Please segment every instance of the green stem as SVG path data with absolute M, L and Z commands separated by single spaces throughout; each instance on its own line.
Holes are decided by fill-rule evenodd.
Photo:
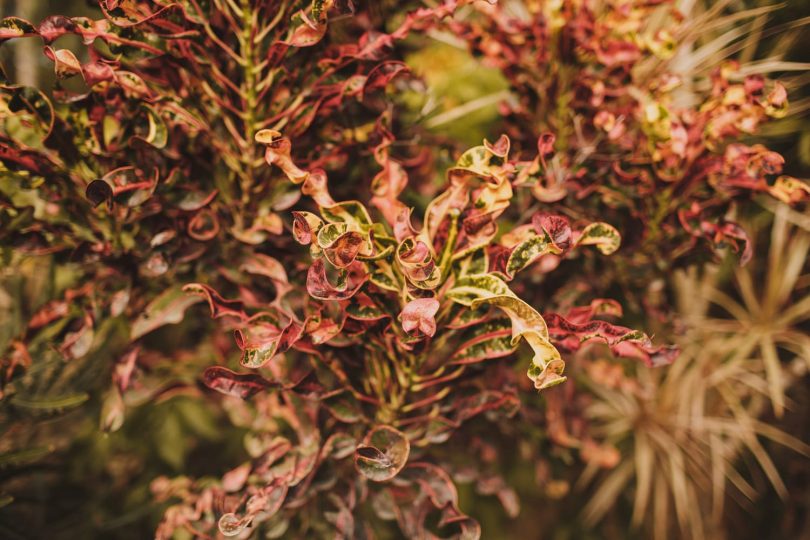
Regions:
M 250 194 L 252 186 L 254 163 L 254 152 L 255 144 L 254 140 L 256 120 L 255 115 L 257 104 L 256 81 L 256 47 L 253 38 L 256 20 L 256 14 L 249 0 L 241 0 L 242 22 L 242 34 L 240 38 L 240 44 L 244 62 L 243 69 L 242 93 L 245 97 L 245 103 L 243 120 L 245 128 L 245 146 L 242 153 L 242 159 L 247 173 L 242 179 L 242 202 L 246 204 L 250 201 Z

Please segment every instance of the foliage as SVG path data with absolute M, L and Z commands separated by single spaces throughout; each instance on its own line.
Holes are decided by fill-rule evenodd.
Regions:
M 181 526 L 202 530 L 212 527 L 210 504 L 224 491 L 235 491 L 245 503 L 244 512 L 227 514 L 218 521 L 221 533 L 236 535 L 269 519 L 289 527 L 318 489 L 297 487 L 322 468 L 331 472 L 330 497 L 341 500 L 334 523 L 341 535 L 352 536 L 363 524 L 353 522 L 357 507 L 369 499 L 381 520 L 396 519 L 405 536 L 424 536 L 428 513 L 439 512 L 439 527 L 457 527 L 460 537 L 478 536 L 478 524 L 459 512 L 449 476 L 429 460 L 429 446 L 446 441 L 462 423 L 483 412 L 511 416 L 519 402 L 509 372 L 497 376 L 499 387 L 489 386 L 487 371 L 504 371 L 498 362 L 490 369 L 476 364 L 513 354 L 521 337 L 533 351 L 527 376 L 539 390 L 564 382 L 564 363 L 552 339 L 573 350 L 592 338 L 607 342 L 617 354 L 642 359 L 650 365 L 672 361 L 673 351 L 653 346 L 644 334 L 590 319 L 602 309 L 595 306 L 571 321 L 552 313 L 549 322 L 512 292 L 506 282 L 547 252 L 562 255 L 578 246 L 593 245 L 608 255 L 619 247 L 618 232 L 606 223 L 591 223 L 575 229 L 561 216 L 538 214 L 532 224 L 514 229 L 496 241 L 498 217 L 507 210 L 512 194 L 510 178 L 532 164 L 510 162 L 508 137 L 467 150 L 448 172 L 448 187 L 429 203 L 419 233 L 411 224 L 411 211 L 396 198 L 407 180 L 397 163 L 386 160 L 387 144 L 375 149 L 384 170 L 372 182 L 373 201 L 386 222 L 374 222 L 365 206 L 357 201 L 334 202 L 323 169 L 301 170 L 290 157 L 291 143 L 277 132 L 261 130 L 256 138 L 267 146 L 266 158 L 311 197 L 321 215 L 302 211 L 293 212 L 295 240 L 309 247 L 314 259 L 306 274 L 306 299 L 278 275 L 280 294 L 269 307 L 253 312 L 202 284 L 186 285 L 186 291 L 207 298 L 213 316 L 234 330 L 243 368 L 265 369 L 273 378 L 241 374 L 216 366 L 206 370 L 205 384 L 229 396 L 254 398 L 253 422 L 281 418 L 294 427 L 297 444 L 278 437 L 273 426 L 250 450 L 258 461 L 231 471 L 241 479 L 233 486 L 210 487 L 168 512 L 162 535 Z M 353 450 L 356 471 L 372 482 L 399 481 L 378 490 L 366 485 L 358 492 L 356 472 L 340 465 Z M 258 394 L 273 388 L 283 391 L 266 398 Z M 309 359 L 286 353 L 294 349 L 309 354 Z M 438 491 L 427 500 L 415 493 Z M 159 485 L 162 494 L 175 488 Z
M 522 184 L 544 207 L 562 203 L 586 216 L 598 216 L 625 232 L 626 257 L 620 258 L 608 281 L 624 284 L 628 301 L 657 275 L 698 260 L 705 247 L 716 249 L 731 247 L 744 265 L 751 257 L 750 241 L 745 230 L 733 221 L 736 203 L 762 191 L 788 203 L 808 198 L 807 185 L 782 173 L 784 158 L 760 144 L 745 144 L 742 139 L 757 132 L 766 120 L 787 115 L 787 91 L 782 84 L 765 78 L 765 70 L 746 69 L 727 55 L 744 30 L 734 24 L 767 12 L 760 9 L 723 16 L 721 3 L 706 13 L 687 18 L 668 2 L 639 3 L 505 2 L 492 6 L 476 4 L 480 15 L 447 22 L 447 27 L 489 66 L 497 67 L 509 82 L 514 98 L 501 104 L 507 131 L 518 149 L 540 148 L 543 159 Z M 694 45 L 702 31 L 727 30 L 701 47 Z M 547 131 L 538 140 L 536 131 Z
M 613 444 L 631 443 L 628 459 L 603 479 L 585 510 L 588 519 L 600 519 L 633 477 L 636 485 L 633 501 L 633 520 L 646 523 L 658 539 L 668 536 L 673 515 L 681 532 L 697 538 L 709 537 L 720 527 L 728 487 L 753 502 L 757 493 L 745 471 L 736 466 L 742 453 L 748 451 L 781 498 L 788 498 L 786 486 L 762 442 L 769 439 L 810 456 L 810 446 L 758 418 L 769 403 L 781 414 L 785 405 L 784 389 L 789 385 L 782 378 L 791 376 L 806 369 L 807 336 L 790 327 L 810 317 L 806 284 L 808 231 L 793 227 L 787 220 L 787 208 L 779 207 L 772 225 L 768 259 L 757 268 L 733 269 L 734 282 L 743 304 L 716 288 L 723 275 L 715 266 L 699 277 L 693 268 L 690 276 L 680 272 L 676 279 L 683 319 L 688 328 L 683 338 L 683 356 L 666 374 L 649 372 L 636 381 L 619 376 L 605 377 L 605 370 L 612 370 L 602 358 L 595 361 L 586 369 L 587 384 L 599 397 L 584 411 Z M 764 278 L 755 286 L 751 276 L 763 270 Z M 723 316 L 710 316 L 714 306 L 722 307 Z M 777 344 L 788 354 L 780 361 Z
M 20 296 L 12 305 L 2 343 L 4 405 L 20 430 L 30 419 L 19 410 L 57 412 L 79 405 L 108 386 L 100 412 L 102 429 L 115 430 L 123 424 L 124 409 L 182 394 L 199 395 L 197 363 L 183 349 L 210 361 L 222 355 L 215 343 L 194 348 L 194 336 L 206 332 L 205 318 L 186 319 L 180 332 L 153 337 L 164 325 L 184 321 L 184 313 L 201 299 L 183 293 L 182 284 L 206 279 L 209 283 L 235 282 L 250 293 L 252 306 L 280 294 L 272 285 L 279 264 L 262 252 L 289 250 L 279 213 L 295 203 L 300 194 L 262 164 L 262 151 L 253 135 L 265 128 L 280 128 L 306 142 L 309 131 L 310 148 L 325 164 L 346 162 L 357 139 L 367 137 L 364 116 L 372 121 L 386 105 L 375 103 L 375 94 L 403 69 L 400 63 L 385 61 L 386 40 L 377 41 L 367 17 L 345 18 L 350 6 L 335 6 L 332 15 L 341 27 L 328 44 L 321 42 L 327 26 L 326 6 L 319 1 L 303 8 L 290 2 L 232 3 L 98 2 L 104 18 L 50 16 L 37 25 L 12 17 L 3 20 L 0 40 L 38 35 L 59 79 L 50 97 L 42 90 L 17 86 L 2 77 L 2 245 L 9 276 L 27 267 L 49 268 L 54 279 L 45 287 Z M 395 37 L 400 39 L 434 12 L 422 11 L 405 21 Z M 55 45 L 66 34 L 79 35 L 86 48 L 79 53 Z M 84 83 L 69 91 L 70 78 L 80 78 Z M 324 131 L 309 129 L 317 118 Z M 23 436 L 8 443 L 26 444 Z
M 24 503 L 37 479 L 52 483 L 55 502 L 65 481 L 42 472 L 48 462 L 114 481 L 116 498 L 79 507 L 122 517 L 72 529 L 74 535 L 102 534 L 149 514 L 159 537 L 479 537 L 483 533 L 462 486 L 473 481 L 480 496 L 496 495 L 507 516 L 521 511 L 506 446 L 515 443 L 551 499 L 566 496 L 555 458 L 563 456 L 565 479 L 583 472 L 578 485 L 596 484 L 584 514 L 594 523 L 621 503 L 624 488 L 634 486 L 633 520 L 661 537 L 669 532 L 668 513 L 697 538 L 705 532 L 699 505 L 710 500 L 718 523 L 728 482 L 749 498 L 755 491 L 733 465 L 748 449 L 781 496 L 787 491 L 759 439 L 767 437 L 806 454 L 807 446 L 759 420 L 768 401 L 779 416 L 787 409 L 785 355 L 809 353 L 804 331 L 807 238 L 785 224 L 810 193 L 805 182 L 783 174 L 784 158 L 748 137 L 787 113 L 787 87 L 734 60 L 706 70 L 706 59 L 728 56 L 742 33 L 733 29 L 698 47 L 697 28 L 709 31 L 768 12 L 722 15 L 722 7 L 687 19 L 668 2 L 616 3 L 457 0 L 359 4 L 349 0 L 98 0 L 99 19 L 53 15 L 36 24 L 13 16 L 0 21 L 0 40 L 40 39 L 58 82 L 53 89 L 22 87 L 0 70 L 0 244 L 3 259 L 0 342 L 0 466 L 8 477 L 0 504 L 33 517 Z M 768 270 L 762 274 L 742 210 L 755 194 L 776 213 Z M 678 306 L 673 297 L 700 276 L 727 276 L 706 263 L 721 260 L 726 247 L 737 255 L 738 299 L 720 279 L 699 289 L 714 305 Z M 462 151 L 478 131 L 507 134 Z M 463 84 L 441 84 L 440 71 L 455 69 Z M 438 69 L 430 56 L 453 49 Z M 106 464 L 79 455 L 87 446 Z M 656 345 L 644 331 L 662 330 Z M 78 37 L 80 49 L 59 48 Z

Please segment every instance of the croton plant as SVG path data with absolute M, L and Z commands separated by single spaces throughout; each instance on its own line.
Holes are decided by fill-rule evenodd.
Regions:
M 159 477 L 152 482 L 153 499 L 168 505 L 156 536 L 370 537 L 395 525 L 406 538 L 479 537 L 481 527 L 459 509 L 453 465 L 433 452 L 475 417 L 514 418 L 528 396 L 565 382 L 565 358 L 594 343 L 651 367 L 673 362 L 676 348 L 654 344 L 644 332 L 617 325 L 623 305 L 601 293 L 627 285 L 621 270 L 632 268 L 635 287 L 650 264 L 659 269 L 692 253 L 699 237 L 750 255 L 743 230 L 727 218 L 732 200 L 759 190 L 791 202 L 809 193 L 804 183 L 778 175 L 783 160 L 762 147 L 728 143 L 786 108 L 785 88 L 755 75 L 738 80 L 729 66 L 716 71 L 706 100 L 696 108 L 675 106 L 676 82 L 663 63 L 675 45 L 666 30 L 646 34 L 645 18 L 658 2 L 633 7 L 585 2 L 493 2 L 461 0 L 361 7 L 350 0 L 98 0 L 101 18 L 51 16 L 37 24 L 10 16 L 0 22 L 0 39 L 41 38 L 58 82 L 49 91 L 16 85 L 0 72 L 0 244 L 5 265 L 16 268 L 44 260 L 56 282 L 1 344 L 1 407 L 60 410 L 102 393 L 101 428 L 114 432 L 123 425 L 126 410 L 183 393 L 218 403 L 243 433 L 247 461 L 215 478 Z M 503 106 L 505 135 L 464 152 L 417 125 L 402 125 L 397 92 L 420 83 L 404 63 L 404 47 L 448 28 L 505 75 L 517 100 Z M 75 369 L 65 370 L 85 391 L 66 403 L 41 365 L 93 366 L 103 380 L 84 381 Z M 568 284 L 595 269 L 613 269 L 566 299 L 548 284 Z M 182 345 L 155 338 L 165 326 L 182 322 L 187 331 Z M 565 442 L 593 455 L 599 445 L 586 433 Z M 187 359 L 205 348 L 216 363 L 203 370 Z M 63 36 L 78 36 L 81 52 L 56 46 Z M 437 163 L 457 155 L 437 189 Z M 214 324 L 192 305 L 207 301 Z M 624 303 L 643 305 L 631 291 Z
M 752 193 L 766 193 L 788 204 L 808 198 L 808 185 L 782 173 L 784 158 L 760 144 L 744 144 L 768 119 L 785 117 L 788 105 L 786 87 L 730 59 L 708 66 L 687 56 L 696 41 L 694 26 L 711 22 L 685 18 L 673 2 L 502 2 L 492 5 L 475 3 L 476 13 L 463 19 L 446 19 L 443 24 L 466 43 L 471 52 L 499 70 L 508 81 L 514 99 L 501 104 L 506 130 L 519 150 L 538 147 L 546 158 L 537 172 L 520 185 L 542 203 L 573 202 L 585 214 L 595 214 L 627 232 L 624 243 L 632 242 L 633 251 L 620 261 L 620 271 L 649 283 L 657 273 L 691 262 L 706 247 L 721 249 L 730 246 L 744 264 L 752 257 L 747 233 L 733 221 L 735 202 L 750 198 Z M 643 292 L 645 285 L 617 275 L 614 279 L 631 283 Z M 711 52 L 700 52 L 696 58 L 706 58 Z M 537 131 L 548 133 L 538 142 Z
M 0 144 L 3 255 L 9 264 L 42 257 L 68 274 L 44 305 L 27 306 L 30 323 L 14 329 L 3 377 L 6 384 L 36 356 L 56 353 L 68 359 L 86 356 L 97 334 L 113 332 L 113 354 L 121 357 L 112 391 L 110 424 L 120 423 L 119 397 L 130 385 L 140 338 L 166 324 L 181 321 L 183 311 L 198 299 L 186 297 L 181 285 L 204 278 L 210 283 L 236 282 L 259 301 L 265 297 L 267 266 L 255 257 L 267 251 L 286 250 L 281 213 L 296 203 L 300 193 L 265 167 L 253 135 L 265 128 L 281 129 L 305 143 L 322 163 L 346 163 L 386 105 L 374 97 L 404 66 L 385 57 L 391 41 L 405 37 L 412 28 L 443 14 L 422 9 L 406 19 L 393 37 L 378 36 L 368 15 L 351 16 L 352 6 L 318 2 L 305 6 L 290 2 L 139 2 L 99 1 L 102 18 L 50 16 L 37 25 L 11 16 L 1 21 L 0 40 L 34 36 L 45 42 L 44 54 L 53 62 L 57 83 L 50 92 L 16 85 L 0 72 L 2 98 Z M 54 45 L 65 35 L 78 36 L 86 48 L 78 53 Z M 344 24 L 329 43 L 323 42 L 328 14 Z
M 306 272 L 305 287 L 294 288 L 278 262 L 265 256 L 257 260 L 276 284 L 277 295 L 270 304 L 227 299 L 204 283 L 186 284 L 185 291 L 206 298 L 214 317 L 233 330 L 243 366 L 256 372 L 239 373 L 218 365 L 208 368 L 203 375 L 206 386 L 240 399 L 252 398 L 256 409 L 250 419 L 268 430 L 250 449 L 258 461 L 228 472 L 228 484 L 190 493 L 186 505 L 170 509 L 162 527 L 210 527 L 214 495 L 235 492 L 232 511 L 219 518 L 220 532 L 235 535 L 264 521 L 285 521 L 319 491 L 310 484 L 321 467 L 340 487 L 330 486 L 331 498 L 341 493 L 334 523 L 341 535 L 354 536 L 356 507 L 368 499 L 380 519 L 395 519 L 407 537 L 424 537 L 426 517 L 436 511 L 440 526 L 458 527 L 460 537 L 478 537 L 477 524 L 460 513 L 449 476 L 429 460 L 430 446 L 446 441 L 466 420 L 485 412 L 510 416 L 519 405 L 518 384 L 504 376 L 489 377 L 489 362 L 513 355 L 522 339 L 532 351 L 526 376 L 539 391 L 566 381 L 560 349 L 571 352 L 593 338 L 607 343 L 615 353 L 654 365 L 670 363 L 675 353 L 671 348 L 653 346 L 647 335 L 593 318 L 616 310 L 616 303 L 601 299 L 566 316 L 550 313 L 544 316 L 510 290 L 508 282 L 545 255 L 564 256 L 581 246 L 593 245 L 605 255 L 620 247 L 619 232 L 604 222 L 573 224 L 564 216 L 542 213 L 531 216 L 530 222 L 499 234 L 498 218 L 509 209 L 513 186 L 535 163 L 510 160 L 508 137 L 467 150 L 447 173 L 447 187 L 428 204 L 417 231 L 412 211 L 397 198 L 408 182 L 400 166 L 386 158 L 386 142 L 375 149 L 384 169 L 372 180 L 372 203 L 383 219 L 375 222 L 366 206 L 358 200 L 336 202 L 330 194 L 324 169 L 303 170 L 292 161 L 290 140 L 273 130 L 257 132 L 257 140 L 266 145 L 266 159 L 311 198 L 318 212 L 293 211 L 292 233 L 298 243 L 309 246 L 312 259 Z M 279 436 L 276 416 L 292 424 L 294 441 Z M 179 486 L 167 482 L 158 488 L 162 495 L 175 493 Z M 354 468 L 341 464 L 353 454 Z
M 679 324 L 665 284 L 673 269 L 720 259 L 730 251 L 741 265 L 748 264 L 753 252 L 752 241 L 737 221 L 752 197 L 761 194 L 794 206 L 810 197 L 810 186 L 783 173 L 784 157 L 752 140 L 765 122 L 788 115 L 787 88 L 749 66 L 741 66 L 733 57 L 742 45 L 728 42 L 737 30 L 720 34 L 713 43 L 698 49 L 702 29 L 718 31 L 729 25 L 716 5 L 702 15 L 685 17 L 675 2 L 520 2 L 502 1 L 495 4 L 475 3 L 469 16 L 444 19 L 440 24 L 486 65 L 497 69 L 507 81 L 511 97 L 498 106 L 504 128 L 518 152 L 540 151 L 534 170 L 515 183 L 516 194 L 528 192 L 542 210 L 563 206 L 568 215 L 605 220 L 623 233 L 622 253 L 605 260 L 565 264 L 548 278 L 556 290 L 535 289 L 528 302 L 552 300 L 567 305 L 576 300 L 616 294 L 634 319 L 663 330 Z M 548 395 L 547 418 L 550 436 L 560 446 L 590 446 L 585 410 L 590 404 L 586 389 L 569 385 L 563 392 Z M 534 270 L 543 275 L 559 261 L 550 256 Z M 598 354 L 595 365 L 582 358 L 583 371 L 603 372 Z M 615 464 L 615 453 L 601 456 Z M 535 448 L 536 458 L 541 460 L 543 449 Z M 583 267 L 590 279 L 580 279 Z

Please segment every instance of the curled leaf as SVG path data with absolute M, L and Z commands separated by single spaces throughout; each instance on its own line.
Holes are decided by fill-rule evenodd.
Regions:
M 212 366 L 207 368 L 203 373 L 203 381 L 206 386 L 223 394 L 236 397 L 243 399 L 247 399 L 260 392 L 272 387 L 277 386 L 272 383 L 260 375 L 251 373 L 241 374 L 220 366 Z
M 111 202 L 113 197 L 113 188 L 107 181 L 100 179 L 95 179 L 88 184 L 85 191 L 86 198 L 95 206 L 97 206 L 104 202 Z
M 427 527 L 426 518 L 435 510 L 439 510 L 439 519 L 436 525 L 443 530 L 450 528 L 456 529 L 451 537 L 463 540 L 478 540 L 481 535 L 480 525 L 472 518 L 462 513 L 458 507 L 458 494 L 451 478 L 442 468 L 430 463 L 419 462 L 409 465 L 401 475 L 403 480 L 409 483 L 399 487 L 394 497 L 402 497 L 402 502 L 412 499 L 417 493 L 421 504 L 416 508 L 404 508 L 396 511 L 399 515 L 410 513 L 407 520 L 406 536 L 417 538 L 429 538 L 437 536 Z M 393 502 L 396 508 L 398 502 L 396 498 Z
M 412 238 L 407 238 L 401 242 L 396 251 L 396 258 L 401 268 L 413 285 L 422 289 L 433 289 L 439 285 L 441 281 L 441 272 L 434 260 L 432 254 L 428 245 L 420 240 L 416 240 Z
M 548 329 L 542 316 L 533 308 L 518 298 L 500 278 L 490 274 L 464 276 L 459 279 L 454 288 L 448 291 L 447 296 L 454 301 L 474 309 L 483 304 L 489 304 L 497 306 L 509 316 L 512 324 L 512 343 L 516 344 L 521 337 L 528 343 L 534 352 L 532 363 L 527 374 L 537 389 L 544 389 L 563 382 L 567 379 L 562 375 L 565 365 L 556 348 L 550 343 Z
M 241 301 L 235 300 L 226 300 L 210 286 L 198 283 L 192 283 L 184 286 L 182 290 L 189 295 L 196 295 L 206 299 L 210 307 L 212 319 L 230 315 L 240 318 L 245 318 Z
M 318 233 L 318 244 L 328 261 L 337 268 L 345 268 L 352 264 L 365 243 L 365 238 L 358 232 L 352 231 L 344 232 L 346 227 L 340 227 L 341 224 L 330 223 L 321 228 Z
M 24 19 L 17 17 L 7 17 L 0 20 L 0 43 L 7 39 L 25 36 L 26 35 L 32 35 L 36 33 L 36 28 L 31 23 Z
M 304 10 L 301 10 L 293 17 L 295 26 L 291 31 L 285 43 L 294 47 L 308 47 L 317 44 L 324 36 L 326 32 L 326 24 L 318 21 L 314 21 L 308 16 Z
M 218 529 L 225 537 L 232 537 L 241 534 L 253 520 L 253 516 L 246 516 L 240 519 L 235 513 L 227 513 L 222 515 L 218 522 Z
M 66 34 L 75 32 L 77 28 L 76 24 L 69 18 L 61 15 L 51 15 L 42 20 L 37 29 L 38 34 L 42 37 L 46 44 L 50 44 L 59 37 Z
M 208 241 L 216 237 L 220 229 L 219 222 L 215 213 L 209 209 L 202 209 L 189 221 L 188 228 L 189 235 L 196 240 L 203 241 Z
M 74 76 L 82 73 L 82 66 L 80 62 L 73 52 L 67 49 L 56 49 L 46 46 L 45 51 L 46 56 L 54 62 L 54 71 L 57 78 L 62 79 Z
M 776 180 L 773 186 L 768 189 L 769 193 L 774 197 L 787 204 L 793 204 L 808 198 L 810 198 L 810 187 L 807 183 L 795 178 L 787 176 L 779 176 Z
M 591 340 L 599 340 L 608 345 L 613 352 L 619 356 L 637 359 L 643 361 L 646 365 L 654 367 L 671 364 L 679 354 L 677 348 L 665 346 L 653 346 L 651 339 L 642 332 L 617 325 L 613 325 L 605 321 L 593 320 L 578 323 L 572 322 L 557 314 L 551 313 L 545 316 L 551 338 L 560 346 L 569 350 L 576 350 L 583 344 Z
M 345 300 L 351 298 L 362 286 L 367 278 L 361 264 L 355 262 L 340 272 L 340 278 L 337 285 L 332 285 L 329 281 L 326 275 L 326 266 L 323 259 L 316 259 L 310 267 L 307 276 L 307 289 L 310 295 L 314 298 L 322 300 Z
M 764 105 L 766 114 L 774 118 L 782 118 L 786 116 L 788 112 L 788 106 L 787 91 L 782 83 L 776 82 L 773 89 L 767 96 L 764 102 Z
M 508 279 L 512 279 L 517 273 L 530 265 L 544 255 L 551 254 L 558 254 L 562 252 L 550 239 L 548 234 L 544 233 L 541 235 L 533 235 L 529 238 L 523 241 L 513 248 L 506 263 L 505 273 Z
M 289 139 L 284 137 L 276 139 L 276 132 L 268 132 L 260 131 L 262 143 L 266 144 L 265 159 L 269 165 L 277 165 L 292 183 L 299 184 L 303 182 L 309 177 L 309 173 L 296 166 L 291 157 L 291 143 Z
M 420 298 L 411 301 L 405 306 L 399 316 L 404 331 L 409 334 L 422 335 L 432 337 L 436 331 L 436 325 L 435 316 L 440 306 L 439 301 L 434 298 Z
M 247 368 L 257 369 L 263 366 L 275 356 L 288 350 L 301 338 L 304 326 L 296 321 L 291 320 L 281 328 L 275 325 L 260 321 L 253 322 L 243 330 L 237 330 L 235 334 L 238 347 L 244 352 L 240 363 Z M 263 316 L 259 314 L 250 319 L 259 319 Z
M 318 232 L 324 222 L 317 216 L 309 212 L 298 211 L 292 212 L 293 218 L 293 234 L 296 241 L 304 245 L 308 245 L 312 243 L 314 235 Z
M 600 252 L 605 255 L 609 255 L 613 253 L 620 247 L 621 241 L 621 237 L 618 231 L 610 225 L 601 222 L 597 222 L 589 225 L 580 233 L 575 242 L 575 245 L 595 245 Z
M 280 261 L 267 255 L 260 253 L 253 253 L 239 268 L 251 274 L 263 276 L 271 280 L 276 290 L 276 297 L 273 303 L 278 303 L 292 288 L 289 282 L 286 270 Z
M 368 433 L 361 444 L 355 449 L 355 465 L 358 471 L 371 481 L 379 482 L 389 480 L 397 475 L 406 464 L 410 451 L 410 442 L 403 433 L 389 426 L 378 426 Z
M 270 129 L 264 129 L 257 131 L 254 137 L 255 141 L 262 144 L 271 144 L 282 136 L 280 132 Z

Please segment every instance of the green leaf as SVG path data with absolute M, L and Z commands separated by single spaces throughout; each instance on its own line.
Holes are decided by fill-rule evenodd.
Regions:
M 369 281 L 381 289 L 395 292 L 399 292 L 400 289 L 398 284 L 394 277 L 388 272 L 378 270 L 369 275 Z
M 165 147 L 168 141 L 168 129 L 166 123 L 158 112 L 153 108 L 145 105 L 143 108 L 147 116 L 148 124 L 148 131 L 146 135 L 137 137 L 155 148 L 160 149 Z
M 513 278 L 515 274 L 528 266 L 542 256 L 551 253 L 560 254 L 561 250 L 555 246 L 547 234 L 535 235 L 515 246 L 508 260 L 506 267 L 506 273 L 509 279 Z
M 485 274 L 461 277 L 455 287 L 447 292 L 447 297 L 456 302 L 469 306 L 474 309 L 484 304 L 496 305 L 509 316 L 512 324 L 512 345 L 516 344 L 521 337 L 529 344 L 535 354 L 527 374 L 537 389 L 543 389 L 566 381 L 562 375 L 565 365 L 555 347 L 550 343 L 547 326 L 540 313 L 516 296 L 504 281 L 494 275 Z
M 52 446 L 47 447 L 37 447 L 0 454 L 0 471 L 4 468 L 23 465 L 35 462 L 43 458 L 51 453 L 56 449 Z
M 202 296 L 186 294 L 181 286 L 176 286 L 167 290 L 154 299 L 137 318 L 131 328 L 131 339 L 135 340 L 160 327 L 169 324 L 176 324 L 182 321 L 187 308 L 203 300 Z
M 466 306 L 471 307 L 476 300 L 481 298 L 502 295 L 514 295 L 505 282 L 493 275 L 487 274 L 474 274 L 463 276 L 456 282 L 454 287 L 447 292 L 447 297 L 456 302 Z
M 479 274 L 484 274 L 488 271 L 489 265 L 489 258 L 486 249 L 479 248 L 471 253 L 467 253 L 464 257 L 459 257 L 455 263 L 457 269 L 456 273 L 461 276 Z
M 24 397 L 17 395 L 11 398 L 10 403 L 16 407 L 27 409 L 34 411 L 49 413 L 54 413 L 61 412 L 66 409 L 74 408 L 84 403 L 89 399 L 89 395 L 84 392 L 55 397 L 47 396 Z
M 511 354 L 515 351 L 516 347 L 512 340 L 512 333 L 510 321 L 503 319 L 497 319 L 472 327 L 464 341 L 451 356 L 450 360 L 451 364 L 470 364 L 492 359 L 502 358 Z
M 13 114 L 7 116 L 0 110 L 0 119 L 6 123 L 3 130 L 15 136 L 21 136 L 21 140 L 30 146 L 35 146 L 50 135 L 54 125 L 55 116 L 52 103 L 44 93 L 35 88 L 18 86 L 0 87 L 0 103 Z M 12 119 L 21 124 L 13 127 L 7 123 Z
M 611 225 L 601 222 L 596 222 L 589 225 L 584 229 L 576 242 L 576 245 L 595 245 L 600 252 L 605 255 L 609 255 L 615 252 L 620 247 L 621 241 L 621 237 L 618 231 Z
M 354 230 L 367 231 L 372 225 L 372 221 L 365 206 L 358 201 L 346 201 L 333 205 L 320 207 L 321 216 L 327 221 L 334 223 L 344 223 L 348 225 L 350 230 Z
M 18 17 L 6 17 L 0 21 L 0 40 L 5 40 L 10 38 L 21 37 L 27 34 L 36 34 L 36 28 L 28 21 Z
M 346 314 L 353 319 L 364 321 L 376 321 L 389 315 L 384 311 L 366 294 L 361 293 L 356 295 L 349 300 L 349 304 L 345 308 Z

